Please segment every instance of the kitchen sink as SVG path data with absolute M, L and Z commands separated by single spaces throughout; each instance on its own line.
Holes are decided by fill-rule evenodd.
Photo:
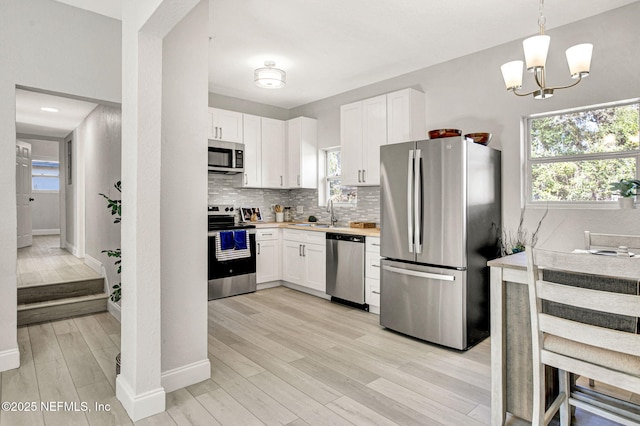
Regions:
M 328 228 L 331 227 L 327 224 L 306 223 L 299 223 L 295 224 L 291 224 L 294 226 L 307 227 L 324 228 Z

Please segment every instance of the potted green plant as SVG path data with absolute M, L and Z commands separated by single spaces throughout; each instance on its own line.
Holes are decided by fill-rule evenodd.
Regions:
M 111 215 L 116 216 L 114 219 L 114 223 L 121 223 L 121 217 L 122 209 L 121 200 L 112 199 L 100 192 L 100 195 L 106 199 L 108 204 L 107 208 L 111 210 Z M 115 258 L 114 265 L 117 266 L 117 273 L 121 274 L 121 248 L 110 250 L 102 250 L 102 253 L 106 253 L 108 257 Z M 121 283 L 117 283 L 112 286 L 112 292 L 109 298 L 114 302 L 118 302 L 121 298 Z M 121 181 L 117 181 L 114 185 L 115 189 L 119 192 L 121 192 Z
M 640 188 L 640 180 L 636 179 L 622 179 L 618 182 L 614 182 L 610 183 L 610 189 L 617 192 L 619 196 L 618 200 L 621 209 L 634 209 L 634 198 L 638 193 L 638 188 Z

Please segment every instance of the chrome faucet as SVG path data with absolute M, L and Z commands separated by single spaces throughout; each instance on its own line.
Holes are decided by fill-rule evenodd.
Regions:
M 327 210 L 330 214 L 330 226 L 334 228 L 338 221 L 337 217 L 335 215 L 333 201 L 332 199 L 329 199 L 327 205 Z

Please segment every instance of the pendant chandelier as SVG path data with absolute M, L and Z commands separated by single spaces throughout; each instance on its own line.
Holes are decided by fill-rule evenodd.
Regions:
M 526 61 L 527 71 L 534 74 L 537 89 L 527 93 L 520 93 L 516 91 L 522 88 L 523 72 L 523 61 L 519 60 L 509 62 L 502 65 L 501 69 L 507 90 L 518 96 L 525 96 L 532 95 L 536 99 L 545 99 L 553 96 L 555 90 L 563 89 L 575 86 L 585 77 L 589 74 L 593 45 L 589 43 L 579 44 L 569 48 L 565 51 L 571 78 L 577 80 L 573 83 L 565 86 L 559 86 L 551 87 L 546 84 L 545 67 L 550 41 L 550 37 L 544 34 L 546 19 L 543 13 L 544 0 L 540 0 L 538 24 L 540 28 L 540 34 L 523 40 L 523 47 Z
M 263 68 L 259 68 L 254 71 L 254 81 L 257 86 L 263 88 L 275 89 L 284 87 L 286 83 L 286 72 L 275 67 L 275 62 L 271 61 L 266 61 Z

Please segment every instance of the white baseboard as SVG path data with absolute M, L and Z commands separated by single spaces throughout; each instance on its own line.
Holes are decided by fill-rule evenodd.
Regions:
M 120 322 L 121 322 L 121 306 L 116 302 L 114 302 L 109 299 L 107 303 L 108 312 L 115 318 Z
M 201 361 L 161 373 L 161 383 L 166 392 L 171 392 L 191 385 L 209 379 L 211 375 L 210 362 L 208 358 Z
M 282 285 L 286 287 L 318 297 L 329 300 L 331 299 L 331 296 L 326 294 L 326 293 L 313 289 L 312 289 L 285 281 L 282 281 Z
M 375 314 L 380 315 L 380 307 L 378 306 L 370 305 L 369 308 L 369 312 Z
M 131 419 L 135 422 L 142 419 L 165 411 L 165 406 L 166 394 L 162 387 L 149 391 L 139 395 L 135 395 L 128 383 L 124 379 L 122 373 L 116 377 L 116 396 L 120 401 Z
M 20 367 L 20 352 L 17 346 L 14 348 L 0 352 L 0 372 L 15 369 Z
M 278 280 L 277 281 L 273 281 L 259 284 L 257 284 L 257 290 L 263 290 L 265 289 L 277 287 L 282 285 L 282 282 Z
M 65 247 L 64 248 L 72 254 L 77 257 L 79 257 L 78 254 L 79 253 L 76 247 L 72 244 L 67 241 L 64 242 Z
M 105 271 L 102 263 L 88 254 L 85 254 L 84 263 L 97 273 L 103 276 L 105 276 Z
M 59 235 L 60 233 L 60 229 L 33 229 L 32 231 L 32 235 L 36 236 L 47 235 Z

